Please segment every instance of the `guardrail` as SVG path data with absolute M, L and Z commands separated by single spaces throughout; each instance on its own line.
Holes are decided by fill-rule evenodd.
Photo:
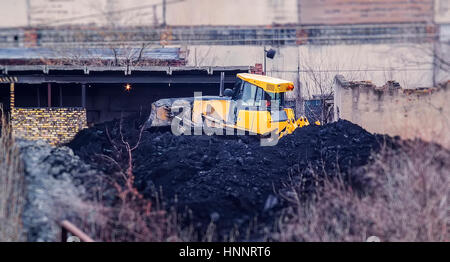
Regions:
M 61 230 L 61 242 L 95 242 L 93 239 L 86 234 L 73 224 L 66 220 L 64 220 L 60 222 Z M 78 239 L 70 241 L 69 240 L 69 233 L 75 237 L 79 238 Z

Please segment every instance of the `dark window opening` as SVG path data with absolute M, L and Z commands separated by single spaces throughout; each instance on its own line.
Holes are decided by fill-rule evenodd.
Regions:
M 265 92 L 265 100 L 270 100 L 271 102 L 269 103 L 279 103 L 277 104 L 281 107 L 284 106 L 285 102 L 284 93 L 275 93 Z

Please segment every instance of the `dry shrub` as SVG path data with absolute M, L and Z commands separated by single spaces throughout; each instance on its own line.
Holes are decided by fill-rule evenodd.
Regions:
M 1 129 L 0 140 L 0 241 L 18 241 L 22 240 L 22 226 L 21 217 L 25 200 L 24 191 L 24 185 L 23 168 L 22 168 L 18 149 L 14 142 L 14 139 L 9 125 L 7 121 L 1 103 L 0 106 Z
M 341 181 L 327 181 L 310 203 L 302 203 L 293 193 L 289 198 L 294 206 L 281 217 L 279 226 L 280 230 L 274 237 L 281 241 L 365 241 L 370 236 L 377 236 L 383 241 L 449 241 L 447 229 L 449 218 L 447 214 L 449 208 L 447 200 L 449 190 L 450 152 L 434 144 L 429 144 L 419 141 L 410 141 L 405 143 L 396 150 L 384 148 L 382 152 L 375 156 L 375 160 L 372 164 L 354 171 L 359 175 L 369 177 L 371 190 L 363 195 Z
M 97 210 L 96 220 L 90 225 L 85 225 L 89 233 L 97 240 L 101 241 L 140 242 L 155 242 L 178 241 L 185 240 L 189 233 L 181 230 L 178 224 L 178 218 L 175 213 L 170 213 L 154 204 L 149 200 L 144 198 L 133 185 L 133 177 L 125 177 L 125 183 L 118 183 L 119 179 L 113 182 L 117 195 L 117 202 L 110 206 L 98 201 L 94 206 L 98 206 Z
M 181 230 L 179 223 L 179 218 L 175 212 L 168 212 L 157 203 L 155 204 L 137 191 L 132 182 L 133 177 L 126 177 L 124 173 L 120 172 L 103 175 L 106 181 L 96 185 L 95 199 L 84 199 L 73 197 L 70 199 L 59 199 L 55 203 L 53 213 L 57 213 L 56 209 L 60 210 L 61 214 L 51 215 L 54 217 L 60 217 L 70 221 L 78 227 L 89 236 L 96 241 L 105 242 L 160 242 L 190 240 L 190 233 L 187 229 Z M 107 199 L 103 199 L 105 192 L 109 195 Z
M 157 242 L 178 241 L 185 240 L 177 224 L 177 217 L 163 210 L 159 210 L 151 206 L 151 202 L 145 199 L 130 199 L 126 201 L 118 203 L 112 206 L 106 205 L 98 202 L 88 203 L 89 207 L 79 211 L 78 216 L 75 220 L 75 224 L 81 225 L 81 228 L 90 236 L 97 241 L 116 242 Z

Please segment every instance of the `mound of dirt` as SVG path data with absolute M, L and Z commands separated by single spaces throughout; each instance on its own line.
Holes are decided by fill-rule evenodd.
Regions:
M 133 152 L 133 172 L 137 188 L 149 199 L 162 192 L 165 206 L 175 206 L 181 210 L 186 207 L 193 211 L 189 222 L 204 228 L 209 222 L 214 221 L 220 231 L 227 232 L 235 225 L 246 227 L 255 216 L 261 221 L 269 223 L 273 221 L 275 212 L 286 205 L 285 201 L 276 194 L 287 187 L 283 186 L 292 179 L 301 180 L 306 198 L 320 178 L 342 174 L 347 180 L 357 187 L 363 186 L 364 178 L 353 175 L 350 171 L 369 162 L 371 153 L 380 149 L 380 137 L 369 133 L 360 127 L 347 121 L 340 121 L 322 126 L 310 126 L 298 129 L 291 135 L 280 140 L 276 146 L 261 147 L 259 139 L 249 136 L 234 137 L 216 136 L 175 136 L 169 132 L 143 132 L 139 145 Z M 135 116 L 126 118 L 122 121 L 114 121 L 98 125 L 80 132 L 74 140 L 68 144 L 80 158 L 106 173 L 117 171 L 117 166 L 98 156 L 105 155 L 117 161 L 125 170 L 128 162 L 126 151 L 120 135 L 133 146 L 139 137 L 139 128 L 144 119 Z

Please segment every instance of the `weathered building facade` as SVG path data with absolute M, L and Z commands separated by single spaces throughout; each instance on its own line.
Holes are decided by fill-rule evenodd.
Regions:
M 438 143 L 450 148 L 450 122 L 448 118 L 450 114 L 450 106 L 448 102 L 450 98 L 450 81 L 433 88 L 403 89 L 398 82 L 390 81 L 381 86 L 378 86 L 369 81 L 350 81 L 339 75 L 335 77 L 334 86 L 334 119 L 345 119 L 357 124 L 372 133 L 387 134 L 394 136 L 399 136 L 405 139 L 413 139 L 417 138 Z
M 363 0 L 260 0 L 256 1 L 236 0 L 155 0 L 147 1 L 103 0 L 99 1 L 75 0 L 57 0 L 17 1 L 7 0 L 4 5 L 15 6 L 14 20 L 4 11 L 1 27 L 15 27 L 0 30 L 0 48 L 44 48 L 70 50 L 97 48 L 104 49 L 115 49 L 114 43 L 123 43 L 124 49 L 141 48 L 144 43 L 146 49 L 165 48 L 178 48 L 183 55 L 182 65 L 193 66 L 247 66 L 264 63 L 264 48 L 274 48 L 277 52 L 273 60 L 267 59 L 266 74 L 294 81 L 299 88 L 287 100 L 332 93 L 334 75 L 339 74 L 350 80 L 368 79 L 377 85 L 382 85 L 387 81 L 396 80 L 405 88 L 428 87 L 447 81 L 450 77 L 448 64 L 450 36 L 450 20 L 448 0 L 400 0 L 396 1 L 380 0 L 367 1 Z

